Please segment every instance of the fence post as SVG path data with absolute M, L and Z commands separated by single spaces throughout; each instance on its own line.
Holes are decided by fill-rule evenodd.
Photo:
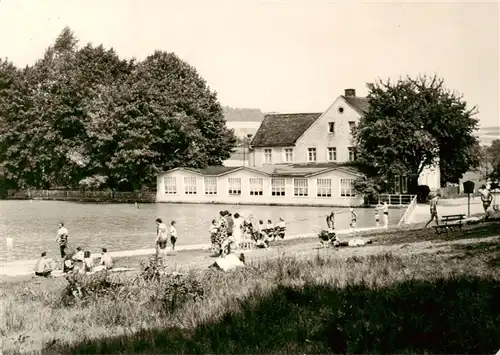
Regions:
M 399 198 L 399 204 L 402 205 L 402 196 L 400 193 Z
M 389 205 L 393 205 L 391 203 L 391 193 L 390 195 L 389 193 L 388 198 Z

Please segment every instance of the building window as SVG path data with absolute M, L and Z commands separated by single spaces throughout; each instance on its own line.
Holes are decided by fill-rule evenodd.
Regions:
M 294 196 L 308 196 L 308 179 L 304 178 L 298 178 L 294 179 Z
M 263 178 L 249 178 L 249 185 L 250 195 L 255 196 L 262 196 L 263 194 Z
M 323 179 L 317 179 L 317 196 L 320 197 L 331 197 L 332 195 L 332 186 L 331 179 L 327 179 L 325 178 Z
M 308 161 L 311 162 L 315 162 L 316 160 L 316 148 L 308 148 Z
M 285 196 L 285 178 L 272 178 L 271 181 L 271 195 L 274 196 Z
M 205 194 L 208 195 L 216 195 L 217 193 L 217 177 L 204 177 L 204 184 Z
M 349 147 L 348 149 L 349 159 L 347 160 L 351 161 L 355 161 L 356 159 L 356 151 L 355 147 Z
M 355 179 L 341 179 L 341 187 L 340 196 L 343 197 L 355 197 L 356 193 L 354 189 L 354 183 Z
M 329 127 L 329 133 L 334 133 L 335 131 L 335 124 L 334 122 L 330 122 L 328 123 Z
M 394 193 L 399 194 L 404 194 L 408 192 L 408 189 L 407 184 L 408 180 L 406 176 L 405 175 L 401 176 L 400 175 L 396 175 L 394 178 Z
M 241 178 L 228 178 L 228 189 L 229 195 L 241 195 Z
M 293 149 L 291 148 L 285 148 L 285 162 L 290 163 L 288 162 L 293 162 Z
M 164 180 L 164 186 L 165 194 L 177 194 L 177 190 L 176 177 L 165 177 Z
M 196 177 L 184 177 L 184 190 L 185 194 L 189 195 L 198 193 L 197 192 L 197 181 Z
M 264 149 L 264 159 L 265 163 L 270 163 L 268 164 L 272 163 L 272 149 Z
M 355 126 L 355 121 L 350 121 L 348 122 L 349 126 L 349 129 L 352 134 L 355 129 L 356 125 Z
M 328 147 L 328 161 L 336 161 L 337 159 L 337 154 L 336 147 Z

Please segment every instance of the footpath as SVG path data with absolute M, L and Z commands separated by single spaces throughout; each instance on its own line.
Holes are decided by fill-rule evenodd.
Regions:
M 0 277 L 5 276 L 21 276 L 32 275 L 37 259 L 31 259 L 27 260 L 19 260 L 0 263 Z M 155 252 L 155 248 L 150 248 L 146 249 L 142 249 L 108 252 L 113 259 L 128 258 L 153 255 Z M 174 257 L 177 259 L 185 254 L 191 255 L 196 251 L 202 251 L 205 256 L 208 250 L 211 246 L 210 244 L 193 244 L 191 245 L 180 245 L 176 246 L 177 255 Z M 317 238 L 317 233 L 310 233 L 308 234 L 286 236 L 285 241 L 292 240 Z M 357 228 L 355 233 L 364 234 L 378 230 L 384 230 L 384 227 L 368 227 L 366 228 Z M 337 235 L 341 236 L 348 236 L 353 233 L 350 229 L 344 230 L 336 231 Z M 260 251 L 258 248 L 257 250 L 245 251 L 245 254 Z

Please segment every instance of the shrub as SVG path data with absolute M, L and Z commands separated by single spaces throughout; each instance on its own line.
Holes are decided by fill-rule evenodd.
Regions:
M 417 200 L 419 203 L 423 203 L 427 202 L 429 194 L 430 194 L 430 190 L 429 186 L 425 185 L 419 185 L 417 191 Z

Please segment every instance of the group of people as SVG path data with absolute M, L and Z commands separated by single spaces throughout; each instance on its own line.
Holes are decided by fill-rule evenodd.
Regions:
M 283 218 L 279 218 L 279 222 L 274 226 L 272 220 L 268 219 L 266 225 L 263 220 L 255 220 L 253 214 L 245 218 L 238 213 L 233 214 L 227 211 L 220 211 L 219 216 L 213 220 L 209 230 L 212 251 L 219 256 L 224 256 L 230 254 L 232 248 L 237 249 L 245 249 L 253 247 L 268 248 L 271 242 L 278 238 L 285 239 L 286 225 Z
M 62 261 L 62 269 L 63 273 L 68 273 L 77 272 L 82 274 L 90 272 L 95 272 L 105 270 L 109 270 L 113 268 L 113 261 L 106 248 L 103 248 L 97 262 L 89 250 L 83 251 L 80 246 L 76 247 L 75 253 L 67 253 L 68 245 L 68 229 L 65 227 L 63 222 L 60 222 L 58 230 L 56 240 L 59 244 L 60 254 Z M 35 271 L 35 276 L 50 277 L 53 271 L 57 270 L 59 267 L 55 261 L 47 256 L 47 252 L 43 251 L 36 263 L 34 273 Z

